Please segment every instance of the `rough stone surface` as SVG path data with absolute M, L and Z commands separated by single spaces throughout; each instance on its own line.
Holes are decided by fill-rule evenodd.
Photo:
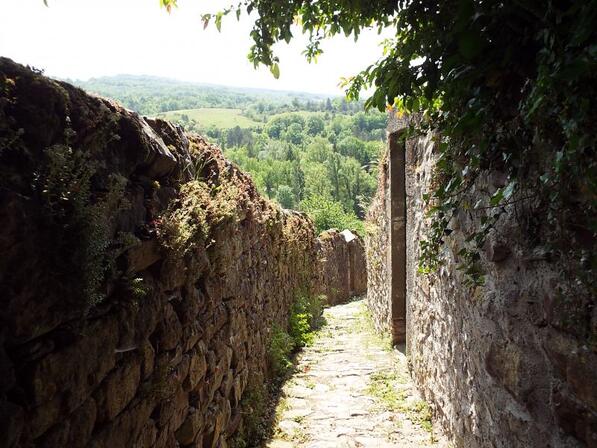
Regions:
M 374 317 L 374 322 L 378 332 L 390 334 L 392 327 L 392 320 L 390 292 L 389 251 L 390 231 L 391 227 L 389 213 L 390 200 L 389 195 L 387 151 L 380 160 L 377 191 L 368 210 L 366 222 L 367 234 L 365 240 L 365 246 L 367 269 L 367 303 Z
M 362 239 L 348 230 L 340 232 L 333 230 L 324 231 L 318 238 L 318 260 L 321 268 L 316 286 L 318 292 L 326 296 L 327 304 L 332 305 L 343 303 L 355 296 L 364 294 L 367 289 L 367 273 L 364 246 Z
M 528 213 L 525 202 L 508 208 L 485 244 L 481 262 L 486 273 L 484 286 L 466 287 L 463 275 L 458 269 L 458 253 L 468 232 L 481 216 L 463 212 L 452 220 L 443 264 L 439 271 L 427 276 L 417 272 L 419 249 L 418 242 L 424 237 L 429 224 L 422 196 L 432 181 L 436 156 L 433 139 L 429 136 L 406 141 L 407 228 L 407 343 L 413 378 L 425 397 L 434 404 L 443 426 L 457 447 L 554 447 L 597 447 L 597 358 L 591 301 L 595 299 L 567 288 L 561 277 L 563 265 L 549 260 L 544 251 L 531 245 L 522 225 Z M 370 272 L 368 302 L 379 327 L 387 326 L 388 300 L 384 271 Z M 387 249 L 387 240 L 378 235 L 367 240 L 368 263 L 371 269 Z M 380 233 L 384 233 L 384 173 L 382 169 L 380 187 L 370 215 L 376 217 Z M 503 184 L 503 174 L 488 173 L 475 187 L 479 191 L 493 191 Z
M 288 213 L 260 196 L 250 178 L 225 159 L 220 150 L 196 135 L 186 135 L 178 128 L 164 121 L 144 119 L 109 100 L 93 97 L 66 83 L 51 80 L 5 58 L 0 58 L 0 311 L 0 447 L 223 447 L 239 424 L 239 401 L 249 381 L 262 382 L 268 377 L 266 352 L 271 327 L 287 325 L 289 310 L 299 291 L 311 291 L 321 267 L 316 253 L 318 245 L 311 220 L 298 213 Z
M 274 439 L 267 444 L 268 448 L 302 447 L 309 448 L 391 448 L 448 447 L 447 443 L 437 432 L 433 435 L 422 427 L 409 409 L 413 408 L 412 404 L 420 402 L 420 398 L 409 377 L 406 357 L 376 335 L 367 318 L 364 301 L 359 300 L 329 308 L 324 313 L 327 324 L 320 332 L 314 344 L 306 348 L 299 358 L 296 373 L 283 387 L 283 396 L 278 407 L 278 422 Z M 391 393 L 401 401 L 389 405 L 372 392 L 372 380 L 377 377 L 394 379 L 391 385 L 397 388 Z

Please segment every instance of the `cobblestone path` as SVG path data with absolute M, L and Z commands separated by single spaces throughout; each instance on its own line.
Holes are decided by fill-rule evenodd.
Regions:
M 284 385 L 282 397 L 277 408 L 277 424 L 274 439 L 267 444 L 269 448 L 349 448 L 432 447 L 443 448 L 449 446 L 432 431 L 429 407 L 421 400 L 411 384 L 405 355 L 391 348 L 389 343 L 374 333 L 363 300 L 329 308 L 324 313 L 327 323 L 320 332 L 314 344 L 303 351 L 298 360 L 297 373 Z

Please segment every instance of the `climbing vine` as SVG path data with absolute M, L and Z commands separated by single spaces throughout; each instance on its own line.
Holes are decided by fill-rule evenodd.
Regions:
M 224 16 L 234 12 L 238 18 L 243 12 L 256 18 L 250 36 L 254 43 L 248 57 L 256 65 L 265 64 L 277 78 L 280 72 L 279 61 L 273 50 L 274 43 L 292 40 L 297 27 L 310 38 L 304 54 L 311 62 L 322 53 L 321 41 L 340 32 L 357 38 L 364 28 L 393 29 L 394 37 L 384 41 L 382 58 L 358 74 L 343 81 L 348 98 L 358 98 L 364 88 L 374 87 L 373 95 L 366 101 L 367 107 L 386 108 L 389 104 L 402 113 L 420 116 L 410 131 L 420 133 L 434 129 L 439 136 L 436 179 L 426 195 L 432 221 L 430 234 L 421 243 L 420 269 L 425 272 L 433 271 L 441 260 L 441 249 L 451 229 L 449 223 L 454 214 L 464 210 L 481 215 L 479 227 L 473 230 L 460 254 L 466 272 L 473 283 L 482 283 L 482 275 L 478 265 L 480 247 L 508 207 L 525 201 L 541 212 L 541 218 L 549 230 L 541 235 L 541 242 L 553 253 L 573 255 L 591 280 L 597 267 L 594 245 L 596 232 L 597 182 L 595 148 L 595 97 L 597 1 L 547 0 L 488 1 L 474 0 L 413 0 L 356 2 L 344 0 L 301 1 L 243 0 L 220 12 L 202 16 L 206 27 L 212 19 L 219 30 Z M 474 204 L 467 200 L 482 173 L 499 172 L 505 174 L 504 184 Z M 176 0 L 161 0 L 164 7 L 176 6 Z

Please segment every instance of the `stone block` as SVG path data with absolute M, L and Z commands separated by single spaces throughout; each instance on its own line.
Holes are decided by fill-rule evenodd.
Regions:
M 73 411 L 69 417 L 58 423 L 43 435 L 38 442 L 39 446 L 45 448 L 65 447 L 74 448 L 81 448 L 85 447 L 91 438 L 92 432 L 96 422 L 96 418 L 97 410 L 95 401 L 91 398 L 78 408 Z
M 171 304 L 169 303 L 165 303 L 163 308 L 162 315 L 161 314 L 162 320 L 157 324 L 156 332 L 153 337 L 155 337 L 154 344 L 159 350 L 164 351 L 175 349 L 181 340 L 182 336 L 182 326 Z
M 67 407 L 73 409 L 79 406 L 88 397 L 95 386 L 101 382 L 106 375 L 115 365 L 115 351 L 118 339 L 118 324 L 112 315 L 92 323 L 85 331 L 85 335 L 78 338 L 72 343 L 58 351 L 51 353 L 34 364 L 29 385 L 33 403 L 43 403 L 53 399 L 55 394 L 68 390 Z
M 594 412 L 597 413 L 597 355 L 584 348 L 580 348 L 574 353 L 570 354 L 566 366 L 566 374 L 567 382 L 573 392 L 577 397 L 581 398 L 584 404 Z
M 127 406 L 134 397 L 141 379 L 141 360 L 135 356 L 127 360 L 122 367 L 120 367 L 113 372 L 106 378 L 104 388 L 105 392 L 104 411 L 107 419 L 112 420 Z
M 190 390 L 195 389 L 201 380 L 205 377 L 207 370 L 207 363 L 205 354 L 199 349 L 190 354 L 190 363 L 189 374 L 186 380 L 185 389 Z
M 138 273 L 148 268 L 161 259 L 160 248 L 158 241 L 154 239 L 149 240 L 142 240 L 139 245 L 132 248 L 127 252 L 128 271 L 132 273 Z
M 113 420 L 100 428 L 94 433 L 90 442 L 87 446 L 91 448 L 130 448 L 139 439 L 149 421 L 154 406 L 150 399 L 142 399 L 126 409 Z
M 489 237 L 484 246 L 485 254 L 488 260 L 495 263 L 499 263 L 505 261 L 511 254 L 511 248 L 507 241 L 498 240 L 493 237 Z
M 141 367 L 141 378 L 146 381 L 152 374 L 154 370 L 155 364 L 155 351 L 153 347 L 149 341 L 146 341 L 140 349 L 141 356 L 142 360 Z
M 42 435 L 50 428 L 59 422 L 62 416 L 62 408 L 66 398 L 61 394 L 57 394 L 50 400 L 36 407 L 28 412 L 27 421 L 28 430 L 27 433 L 27 437 L 36 438 Z
M 553 395 L 553 402 L 558 424 L 563 431 L 589 447 L 593 447 L 597 446 L 597 413 L 590 411 L 564 389 L 555 389 Z
M 176 439 L 178 443 L 184 446 L 187 445 L 191 445 L 194 441 L 196 437 L 199 432 L 203 427 L 204 422 L 203 417 L 200 412 L 193 408 L 189 408 L 189 413 L 186 418 L 184 422 L 176 432 Z
M 519 391 L 519 369 L 522 361 L 520 351 L 511 345 L 500 346 L 493 344 L 485 357 L 485 366 L 488 372 L 498 383 L 502 385 L 511 393 L 516 396 Z
M 21 438 L 22 433 L 25 426 L 25 413 L 22 407 L 8 401 L 0 402 L 0 434 L 3 434 L 0 438 L 0 448 L 11 448 L 17 446 Z
M 160 428 L 168 427 L 175 430 L 181 425 L 184 420 L 188 406 L 188 394 L 179 386 L 170 397 L 161 401 L 158 406 L 159 417 L 156 422 L 157 426 Z

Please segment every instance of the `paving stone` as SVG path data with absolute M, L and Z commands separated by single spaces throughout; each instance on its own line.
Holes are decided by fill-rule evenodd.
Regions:
M 420 399 L 410 380 L 405 356 L 398 351 L 385 351 L 380 340 L 374 337 L 364 321 L 363 304 L 361 300 L 329 308 L 324 312 L 327 323 L 312 346 L 306 348 L 299 357 L 296 374 L 283 389 L 285 395 L 284 408 L 276 434 L 280 435 L 268 443 L 267 448 L 414 448 L 425 447 L 444 448 L 448 446 L 444 439 L 435 433 L 433 442 L 430 434 L 409 419 L 407 413 L 384 409 L 376 399 L 370 395 L 371 376 L 383 372 L 394 372 L 399 380 L 395 390 L 400 394 L 404 394 L 404 404 L 412 403 Z

